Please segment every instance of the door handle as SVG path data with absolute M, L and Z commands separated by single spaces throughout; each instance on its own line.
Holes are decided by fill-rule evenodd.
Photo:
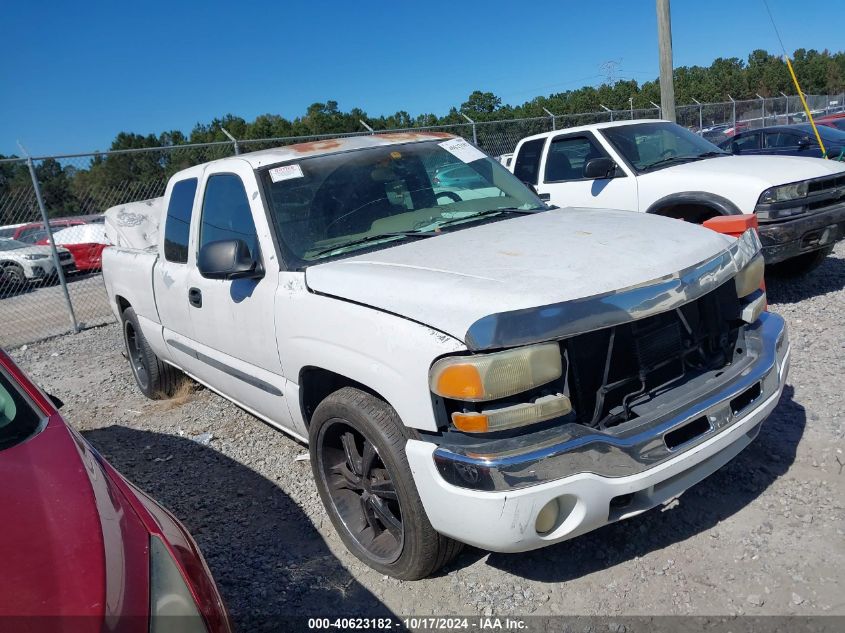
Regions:
M 541 200 L 546 201 L 550 201 L 551 197 L 550 193 L 542 193 L 538 194 L 538 196 Z
M 198 288 L 193 287 L 189 289 L 188 295 L 189 303 L 193 306 L 198 308 L 202 308 L 202 291 Z

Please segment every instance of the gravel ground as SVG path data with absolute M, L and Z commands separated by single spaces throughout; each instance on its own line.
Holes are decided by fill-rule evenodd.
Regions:
M 344 550 L 320 504 L 307 461 L 297 460 L 307 449 L 207 390 L 194 386 L 172 401 L 152 402 L 140 396 L 123 357 L 119 329 L 111 325 L 13 350 L 12 355 L 44 388 L 65 400 L 65 416 L 124 474 L 171 509 L 193 533 L 204 552 L 239 629 L 251 630 L 269 614 L 368 615 L 400 614 L 526 615 L 530 614 L 623 615 L 845 614 L 845 522 L 843 414 L 845 407 L 845 242 L 820 269 L 799 280 L 768 279 L 771 308 L 789 321 L 793 353 L 789 383 L 778 406 L 755 442 L 731 463 L 668 506 L 544 550 L 518 555 L 490 554 L 470 548 L 438 576 L 413 583 L 396 581 L 366 568 Z

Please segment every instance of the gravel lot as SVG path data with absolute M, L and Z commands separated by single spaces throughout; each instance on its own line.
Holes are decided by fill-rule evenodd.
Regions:
M 11 293 L 4 289 L 0 290 L 0 346 L 11 348 L 46 337 L 68 332 L 72 330 L 71 322 L 64 293 L 58 282 L 30 284 L 25 289 Z M 113 320 L 101 273 L 79 273 L 68 277 L 68 290 L 74 309 L 77 321 L 82 327 L 99 325 Z
M 490 554 L 469 548 L 439 576 L 414 583 L 395 581 L 366 568 L 344 550 L 323 511 L 306 461 L 296 461 L 307 449 L 209 391 L 195 386 L 173 401 L 151 402 L 139 395 L 123 357 L 118 326 L 111 325 L 13 350 L 12 354 L 41 386 L 65 400 L 64 414 L 124 474 L 175 512 L 193 533 L 204 552 L 240 631 L 252 629 L 269 614 L 355 615 L 407 614 L 522 615 L 533 614 L 622 615 L 845 614 L 845 513 L 843 436 L 845 400 L 845 242 L 821 268 L 802 280 L 768 279 L 771 308 L 789 321 L 793 352 L 790 380 L 779 405 L 751 447 L 723 469 L 668 506 L 553 547 L 521 555 Z

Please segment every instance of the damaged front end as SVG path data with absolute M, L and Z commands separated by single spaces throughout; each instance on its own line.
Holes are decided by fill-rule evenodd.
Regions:
M 749 230 L 720 255 L 675 275 L 608 295 L 539 308 L 530 313 L 493 315 L 468 333 L 469 346 L 487 350 L 498 345 L 509 349 L 441 359 L 432 366 L 432 393 L 445 430 L 438 436 L 434 458 L 441 476 L 454 485 L 481 490 L 509 490 L 585 472 L 614 478 L 641 472 L 718 434 L 779 393 L 786 368 L 788 345 L 782 318 L 764 313 L 765 304 L 759 239 Z

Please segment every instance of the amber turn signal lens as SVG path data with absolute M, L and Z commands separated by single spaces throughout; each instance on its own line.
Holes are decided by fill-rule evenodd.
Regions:
M 484 396 L 484 388 L 481 376 L 477 368 L 469 364 L 455 364 L 443 369 L 437 377 L 434 387 L 434 392 L 447 397 L 462 400 L 481 400 Z
M 489 421 L 486 415 L 479 413 L 459 413 L 457 412 L 452 414 L 452 421 L 456 428 L 464 432 L 471 433 L 485 433 L 489 431 Z

